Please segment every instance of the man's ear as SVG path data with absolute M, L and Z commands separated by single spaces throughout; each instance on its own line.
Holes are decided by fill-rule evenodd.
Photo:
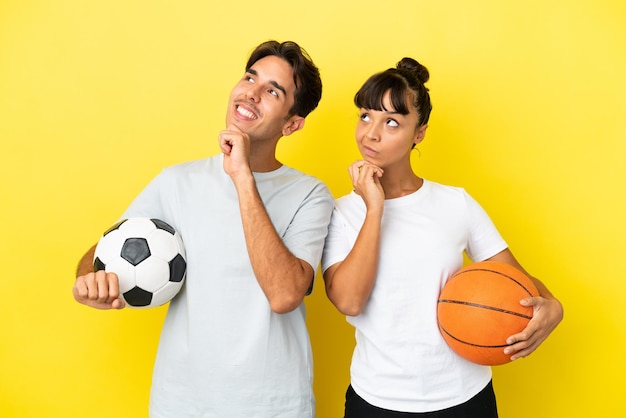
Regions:
M 283 136 L 287 136 L 299 130 L 303 129 L 305 120 L 303 117 L 297 115 L 293 115 L 284 126 L 282 130 Z
M 415 145 L 419 144 L 424 139 L 427 127 L 429 126 L 425 124 L 417 128 L 416 134 L 413 141 Z

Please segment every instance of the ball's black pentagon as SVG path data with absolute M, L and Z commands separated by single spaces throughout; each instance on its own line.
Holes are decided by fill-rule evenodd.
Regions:
M 127 221 L 127 219 L 125 219 L 118 222 L 112 226 L 102 234 L 105 236 L 111 232 L 119 228 L 123 223 Z
M 94 271 L 105 270 L 106 267 L 104 263 L 97 257 L 94 260 Z
M 133 266 L 136 266 L 144 260 L 148 258 L 151 254 L 147 240 L 144 238 L 127 238 L 122 247 L 120 255 Z
M 123 294 L 124 298 L 128 304 L 137 307 L 143 307 L 147 306 L 151 303 L 153 295 L 152 293 L 138 287 L 135 287 L 128 291 Z
M 170 275 L 170 282 L 181 282 L 185 276 L 186 266 L 186 262 L 184 258 L 183 258 L 181 254 L 177 254 L 169 263 Z
M 151 220 L 155 225 L 158 229 L 161 229 L 166 231 L 173 235 L 175 234 L 175 232 L 174 228 L 167 223 L 159 219 L 151 219 Z

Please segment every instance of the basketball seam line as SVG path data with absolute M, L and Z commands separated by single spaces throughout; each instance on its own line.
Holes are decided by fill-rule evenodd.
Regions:
M 440 326 L 440 329 L 447 335 L 451 338 L 461 343 L 471 346 L 483 348 L 503 348 L 508 346 L 508 344 L 500 345 L 484 345 L 472 343 L 462 340 L 449 333 L 446 329 Z
M 446 299 L 439 299 L 437 303 L 449 303 L 453 304 L 464 305 L 474 307 L 495 311 L 503 313 L 509 314 L 527 319 L 532 319 L 532 317 L 521 313 L 491 306 L 474 303 L 462 301 Z
M 514 278 L 508 275 L 498 271 L 492 269 L 476 268 L 473 268 L 465 270 L 464 269 L 463 273 L 471 271 L 483 271 L 498 274 L 503 276 L 513 281 L 519 285 L 529 296 L 533 296 L 532 294 L 524 285 Z M 455 274 L 453 277 L 456 276 Z

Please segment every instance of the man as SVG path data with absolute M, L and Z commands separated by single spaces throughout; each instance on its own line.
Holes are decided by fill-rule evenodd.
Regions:
M 303 298 L 310 291 L 321 254 L 333 205 L 332 195 L 320 181 L 281 164 L 275 156 L 278 140 L 303 128 L 306 116 L 318 106 L 322 87 L 318 69 L 297 43 L 269 41 L 258 46 L 251 54 L 244 75 L 231 92 L 226 117 L 226 129 L 218 135 L 222 154 L 164 169 L 133 202 L 122 217 L 147 216 L 164 220 L 181 234 L 187 253 L 187 275 L 185 286 L 170 304 L 161 337 L 153 375 L 150 408 L 151 417 L 204 417 L 230 418 L 270 417 L 303 418 L 316 416 L 312 386 L 312 355 L 304 314 Z M 123 308 L 116 275 L 102 271 L 94 272 L 92 264 L 95 245 L 81 259 L 73 292 L 77 302 L 99 309 Z

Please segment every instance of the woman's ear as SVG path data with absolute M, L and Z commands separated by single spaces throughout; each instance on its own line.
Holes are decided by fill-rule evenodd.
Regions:
M 426 130 L 428 126 L 429 125 L 425 124 L 417 128 L 417 130 L 413 141 L 415 145 L 419 144 L 423 140 L 425 136 Z
M 299 130 L 303 129 L 305 120 L 303 117 L 297 115 L 293 115 L 284 126 L 282 130 L 283 136 L 287 136 Z

